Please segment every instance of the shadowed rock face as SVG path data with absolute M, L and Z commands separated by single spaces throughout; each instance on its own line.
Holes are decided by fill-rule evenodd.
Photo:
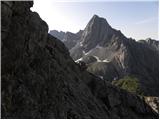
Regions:
M 4 118 L 158 118 L 158 115 L 141 99 L 137 96 L 117 88 L 110 84 L 91 74 L 86 71 L 82 71 L 69 55 L 68 51 L 62 42 L 48 34 L 48 25 L 41 19 L 37 13 L 29 11 L 31 6 L 32 8 L 33 2 L 5 2 L 1 2 L 2 20 L 2 57 L 1 89 L 1 99 L 2 97 L 1 106 L 1 117 Z

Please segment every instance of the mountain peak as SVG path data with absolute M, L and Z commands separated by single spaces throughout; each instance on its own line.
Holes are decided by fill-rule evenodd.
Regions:
M 94 14 L 89 23 L 91 22 L 102 23 L 108 25 L 109 25 L 106 19 L 102 17 L 99 17 L 99 16 L 95 14 L 95 16 Z
M 94 14 L 92 18 L 100 18 L 98 15 Z
M 86 46 L 83 46 L 85 49 L 87 51 L 93 48 L 99 43 L 107 40 L 106 38 L 110 35 L 112 35 L 113 30 L 111 26 L 108 23 L 106 19 L 98 16 L 99 15 L 94 15 L 89 22 L 83 32 L 83 34 L 81 39 L 81 43 L 85 45 Z

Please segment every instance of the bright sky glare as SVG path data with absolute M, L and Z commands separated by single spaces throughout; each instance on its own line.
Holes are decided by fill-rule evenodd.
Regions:
M 105 0 L 34 0 L 34 5 L 32 9 L 30 10 L 38 12 L 41 17 L 44 21 L 46 21 L 49 26 L 49 30 L 68 31 L 75 33 L 79 31 L 80 29 L 84 29 L 87 24 L 94 14 L 96 14 L 101 17 L 104 17 L 113 28 L 120 30 L 124 33 L 125 36 L 135 38 L 136 40 L 143 39 L 150 37 L 158 40 L 158 0 L 142 0 L 140 1 L 136 0 L 132 1 L 126 0 L 121 1 L 111 0 L 113 1 Z

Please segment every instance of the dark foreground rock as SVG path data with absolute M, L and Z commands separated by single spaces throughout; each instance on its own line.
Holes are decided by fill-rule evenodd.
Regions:
M 1 117 L 4 118 L 158 118 L 158 114 L 151 109 L 146 103 L 137 96 L 117 88 L 112 85 L 89 73 L 80 69 L 80 68 L 71 58 L 68 51 L 62 42 L 48 34 L 48 25 L 41 19 L 37 13 L 29 11 L 31 6 L 32 8 L 33 2 L 7 2 L 1 1 L 2 21 L 2 54 L 1 58 L 2 62 L 1 66 L 2 70 L 1 75 L 1 99 L 2 97 L 1 106 Z

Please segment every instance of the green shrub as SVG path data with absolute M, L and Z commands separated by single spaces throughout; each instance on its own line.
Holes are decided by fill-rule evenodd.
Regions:
M 136 93 L 140 95 L 142 95 L 142 93 L 140 89 L 140 86 L 139 81 L 136 77 L 132 76 L 125 76 L 124 78 L 117 80 L 112 81 L 112 84 L 117 86 L 121 88 L 130 92 Z

